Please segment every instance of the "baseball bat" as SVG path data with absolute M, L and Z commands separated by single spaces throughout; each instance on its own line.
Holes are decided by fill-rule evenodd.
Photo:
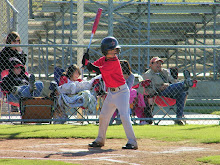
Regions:
M 97 12 L 95 20 L 93 26 L 91 35 L 89 44 L 87 50 L 87 54 L 89 51 L 92 40 L 93 37 L 97 29 L 99 22 L 102 12 L 103 9 L 101 8 L 99 8 Z
M 92 40 L 93 37 L 97 29 L 99 22 L 102 12 L 103 9 L 101 8 L 99 8 L 96 14 L 95 21 L 94 21 L 91 35 L 89 44 L 87 50 L 87 54 L 89 51 Z M 82 73 L 81 74 L 83 79 L 84 67 L 83 65 L 81 69 L 83 69 L 81 71 Z

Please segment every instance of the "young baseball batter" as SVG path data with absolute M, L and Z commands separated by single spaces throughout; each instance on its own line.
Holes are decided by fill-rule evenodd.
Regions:
M 97 60 L 93 64 L 89 62 L 89 54 L 84 54 L 82 62 L 83 65 L 86 65 L 89 70 L 93 70 L 98 73 L 101 73 L 106 86 L 108 89 L 108 93 L 100 113 L 99 120 L 99 131 L 98 136 L 95 141 L 89 144 L 89 147 L 100 147 L 104 146 L 105 142 L 107 128 L 109 124 L 111 117 L 116 109 L 117 108 L 120 114 L 120 116 L 128 141 L 126 145 L 121 148 L 124 149 L 137 149 L 138 147 L 132 126 L 130 116 L 129 107 L 129 103 L 130 93 L 127 85 L 123 75 L 119 59 L 117 57 L 117 49 L 120 47 L 116 38 L 108 36 L 104 38 L 101 43 L 101 50 L 104 56 Z

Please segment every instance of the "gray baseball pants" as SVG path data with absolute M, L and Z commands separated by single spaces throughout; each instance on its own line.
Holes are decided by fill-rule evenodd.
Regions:
M 100 113 L 99 120 L 99 131 L 98 136 L 95 141 L 99 143 L 104 144 L 105 143 L 106 133 L 111 118 L 116 109 L 117 108 L 120 114 L 120 117 L 126 134 L 128 141 L 127 143 L 129 143 L 135 146 L 137 146 L 137 142 L 136 139 L 131 122 L 130 114 L 129 110 L 129 106 L 130 92 L 127 86 L 127 84 L 123 84 L 125 85 L 120 86 L 118 91 L 113 92 L 109 90 L 107 96 L 104 101 L 103 106 Z

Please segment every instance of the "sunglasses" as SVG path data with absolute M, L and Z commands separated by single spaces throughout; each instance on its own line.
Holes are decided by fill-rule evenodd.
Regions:
M 15 40 L 12 42 L 20 42 L 20 40 Z
M 19 67 L 15 67 L 15 69 L 22 69 L 22 67 L 20 65 Z

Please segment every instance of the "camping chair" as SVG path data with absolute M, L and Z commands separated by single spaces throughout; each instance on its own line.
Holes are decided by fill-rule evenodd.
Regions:
M 139 92 L 143 93 L 145 97 L 147 100 L 151 99 L 152 104 L 149 106 L 153 116 L 157 115 L 160 112 L 162 112 L 162 118 L 163 118 L 167 117 L 172 118 L 170 114 L 170 112 L 174 112 L 176 115 L 175 109 L 174 111 L 174 107 L 176 104 L 176 99 L 166 97 L 162 96 L 161 96 L 155 91 L 156 92 L 155 95 L 149 95 L 147 90 L 151 85 L 151 80 L 146 80 L 142 81 L 134 87 L 138 89 L 139 89 Z M 176 80 L 178 77 L 178 69 L 176 68 L 170 68 L 170 73 Z M 153 113 L 155 103 L 159 108 L 156 112 Z M 196 86 L 197 81 L 195 79 L 193 82 L 193 87 L 197 87 Z M 163 120 L 159 120 L 158 122 L 154 121 L 154 124 L 157 125 Z M 142 88 L 142 90 L 141 90 L 138 88 Z M 185 101 L 186 103 L 186 98 Z
M 51 119 L 53 114 L 54 104 L 54 102 L 48 98 L 44 97 L 24 97 L 20 98 L 19 103 L 15 102 L 9 102 L 8 99 L 8 91 L 1 91 L 2 96 L 1 103 L 1 110 L 2 112 L 3 103 L 7 103 L 7 105 L 9 117 L 10 119 L 11 113 L 10 105 L 13 106 L 18 107 L 20 110 L 21 119 L 28 120 L 35 120 L 38 122 L 48 122 L 48 120 L 47 121 L 43 119 L 50 119 Z M 5 70 L 1 72 L 1 79 L 2 79 L 9 74 L 9 70 Z M 29 73 L 25 72 L 26 75 L 29 75 L 27 74 Z M 23 123 L 23 122 L 24 121 L 20 122 Z
M 158 109 L 153 115 L 154 116 L 156 115 L 161 111 L 163 114 L 162 118 L 165 118 L 167 116 L 171 118 L 173 117 L 170 116 L 170 112 L 174 112 L 175 115 L 176 113 L 174 109 L 175 104 L 176 106 L 176 99 L 171 98 L 157 95 L 152 99 L 154 99 L 154 103 L 159 107 L 159 111 Z M 170 74 L 173 78 L 177 80 L 178 78 L 178 69 L 177 67 L 173 67 L 168 69 L 170 73 Z M 157 125 L 159 124 L 161 120 L 157 121 L 154 121 L 154 124 Z M 167 107 L 167 110 L 165 110 L 165 107 Z M 186 97 L 187 99 L 188 94 L 188 92 Z M 186 98 L 185 101 L 186 103 Z
M 3 104 L 6 103 L 7 105 L 7 109 L 9 116 L 10 119 L 11 107 L 12 106 L 19 107 L 19 103 L 11 102 L 8 101 L 8 96 L 7 98 L 8 92 L 9 91 L 4 91 L 1 89 L 0 88 L 1 92 L 1 103 L 0 112 L 0 116 L 1 116 L 3 108 Z M 1 81 L 6 75 L 7 76 L 9 74 L 9 70 L 7 68 L 5 71 L 4 69 L 1 73 Z M 1 82 L 0 80 L 0 84 Z
M 57 101 L 57 107 L 54 114 L 55 124 L 62 124 L 66 122 L 67 120 L 71 120 L 71 118 L 75 118 L 77 120 L 82 122 L 83 124 L 83 121 L 87 121 L 89 123 L 88 117 L 88 113 L 91 114 L 97 109 L 96 107 L 97 101 L 96 99 L 99 94 L 100 90 L 100 82 L 102 81 L 95 80 L 92 88 L 90 91 L 86 90 L 73 95 L 65 94 L 60 94 L 57 96 L 53 94 L 56 97 Z M 59 84 L 59 81 L 62 74 L 64 70 L 62 68 L 56 67 L 54 70 L 54 79 L 56 82 L 56 84 Z M 84 101 L 82 107 L 82 104 L 79 104 L 78 100 L 80 101 Z M 69 100 L 74 100 L 76 97 L 76 102 L 72 102 Z M 50 89 L 52 89 L 51 87 L 50 85 Z
M 149 86 L 151 82 L 150 80 L 145 80 L 144 82 L 142 78 L 139 83 L 133 86 L 130 93 L 130 107 L 132 111 L 131 116 L 135 117 L 136 115 L 139 119 L 140 117 L 140 124 L 146 123 L 146 121 L 145 120 L 141 120 L 141 118 L 147 118 L 146 116 L 145 109 L 148 104 L 145 104 L 145 96 L 149 96 L 145 93 L 145 88 Z M 137 124 L 135 120 L 134 123 L 135 124 Z
M 176 104 L 176 99 L 171 98 L 157 95 L 157 96 L 154 97 L 154 101 L 155 103 L 159 108 L 160 109 L 156 111 L 153 115 L 155 115 L 159 113 L 159 111 L 162 111 L 163 113 L 163 117 L 161 118 L 165 118 L 167 116 L 171 118 L 172 118 L 170 114 L 169 116 L 170 112 L 174 112 L 176 115 L 175 109 L 174 111 L 174 107 Z M 193 84 L 192 88 L 195 88 L 197 83 L 197 80 L 193 80 Z M 157 125 L 158 125 L 161 120 L 157 121 L 159 122 L 154 122 L 156 126 Z M 186 103 L 186 102 L 188 95 L 188 91 L 184 102 Z M 166 107 L 169 109 L 165 110 L 165 108 Z
M 161 110 L 163 113 L 162 119 L 163 118 L 165 118 L 167 116 L 171 118 L 171 117 L 169 114 L 169 112 L 174 110 L 173 106 L 176 104 L 176 100 L 174 99 L 162 96 L 160 96 L 156 93 L 153 95 L 149 95 L 148 93 L 148 89 L 151 85 L 151 80 L 147 79 L 148 80 L 144 80 L 132 87 L 137 90 L 137 98 L 134 107 L 135 107 L 134 110 L 137 116 L 139 118 L 146 118 L 147 115 L 146 114 L 145 107 L 146 109 L 148 105 L 148 110 L 152 115 L 153 116 L 157 115 Z M 142 107 L 138 106 L 140 98 L 141 95 L 145 103 Z M 159 108 L 154 114 L 153 112 L 155 103 Z M 154 122 L 155 125 L 158 125 L 161 120 L 157 121 L 159 122 Z M 164 107 L 169 107 L 168 111 L 164 109 Z M 140 123 L 141 125 L 141 121 L 145 121 L 140 119 Z M 140 111 L 138 112 L 135 111 Z M 150 100 L 152 101 L 149 101 Z M 137 108 L 138 107 L 140 108 Z

